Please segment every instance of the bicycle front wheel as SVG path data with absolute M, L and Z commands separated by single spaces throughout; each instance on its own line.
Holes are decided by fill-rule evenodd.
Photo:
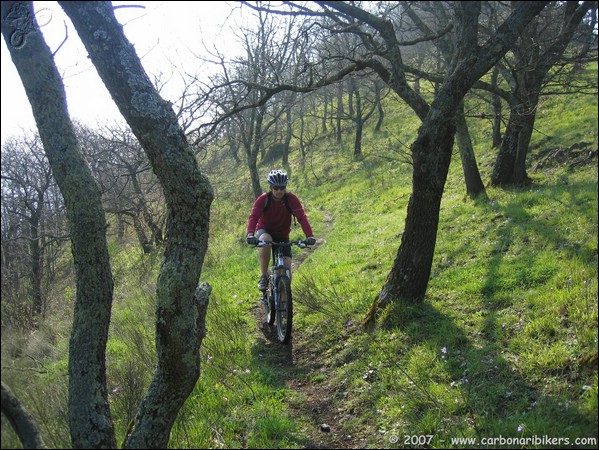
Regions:
M 278 304 L 276 310 L 276 322 L 279 342 L 286 343 L 291 339 L 292 321 L 293 310 L 292 307 L 292 300 L 290 280 L 287 276 L 280 276 L 277 283 L 279 299 L 278 300 Z

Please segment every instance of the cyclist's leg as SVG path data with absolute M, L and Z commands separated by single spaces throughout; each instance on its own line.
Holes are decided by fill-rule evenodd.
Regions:
M 261 276 L 267 276 L 268 265 L 270 260 L 271 250 L 271 246 L 260 247 L 258 254 L 261 272 Z M 263 229 L 258 229 L 255 236 L 258 240 L 267 241 L 272 241 L 272 236 Z

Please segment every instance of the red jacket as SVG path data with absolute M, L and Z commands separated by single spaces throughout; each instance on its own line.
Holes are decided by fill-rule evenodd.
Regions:
M 259 229 L 264 229 L 275 238 L 282 240 L 288 240 L 291 229 L 291 217 L 292 213 L 300 224 L 306 237 L 312 237 L 313 233 L 306 214 L 300 201 L 297 196 L 290 192 L 286 192 L 287 203 L 292 212 L 288 209 L 284 199 L 278 202 L 271 198 L 268 199 L 268 207 L 265 213 L 263 211 L 266 205 L 267 192 L 259 196 L 254 203 L 250 214 L 247 229 L 247 233 L 254 233 Z

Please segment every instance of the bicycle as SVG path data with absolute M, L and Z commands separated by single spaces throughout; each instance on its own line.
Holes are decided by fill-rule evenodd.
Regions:
M 291 268 L 285 266 L 283 256 L 283 249 L 294 245 L 303 248 L 309 248 L 305 241 L 280 242 L 280 243 L 259 240 L 255 247 L 272 246 L 272 259 L 271 266 L 268 271 L 269 282 L 261 300 L 266 321 L 271 326 L 276 323 L 278 339 L 281 343 L 288 343 L 291 337 L 293 312 L 291 284 Z

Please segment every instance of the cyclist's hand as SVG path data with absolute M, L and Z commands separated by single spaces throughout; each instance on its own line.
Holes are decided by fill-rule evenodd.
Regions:
M 307 237 L 305 241 L 306 245 L 311 246 L 311 245 L 315 245 L 316 241 L 313 237 Z
M 246 236 L 246 240 L 249 245 L 256 245 L 258 244 L 258 240 L 253 234 L 249 234 Z

